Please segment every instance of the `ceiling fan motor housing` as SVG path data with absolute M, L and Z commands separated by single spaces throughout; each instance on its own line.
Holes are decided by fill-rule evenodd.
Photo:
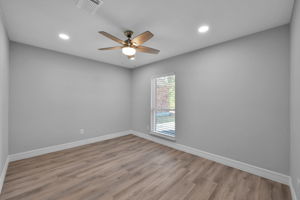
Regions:
M 128 38 L 131 38 L 133 34 L 133 31 L 129 30 L 125 30 L 127 31 L 124 31 L 124 35 Z
M 75 0 L 76 5 L 77 7 L 86 11 L 89 13 L 94 14 L 96 13 L 103 3 L 103 1 L 101 0 Z

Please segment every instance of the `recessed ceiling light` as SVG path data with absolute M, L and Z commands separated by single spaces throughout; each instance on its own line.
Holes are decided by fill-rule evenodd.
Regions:
M 65 40 L 69 40 L 70 38 L 70 36 L 64 33 L 60 33 L 59 36 L 60 39 Z
M 203 25 L 199 27 L 198 30 L 199 33 L 205 33 L 209 31 L 210 27 L 207 25 Z

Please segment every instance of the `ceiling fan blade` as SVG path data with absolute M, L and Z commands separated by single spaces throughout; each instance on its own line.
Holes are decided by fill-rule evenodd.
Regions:
M 138 46 L 137 45 L 136 50 L 140 52 L 153 54 L 157 54 L 161 51 L 160 50 L 154 49 L 149 47 L 143 46 Z
M 115 46 L 117 47 L 112 47 L 102 48 L 97 49 L 99 50 L 115 50 L 124 48 L 121 46 Z
M 112 40 L 113 40 L 118 43 L 123 45 L 126 43 L 124 41 L 106 32 L 102 31 L 98 32 L 103 35 Z
M 147 31 L 139 35 L 133 39 L 132 40 L 133 43 L 138 46 L 141 45 L 150 39 L 154 36 L 150 31 Z

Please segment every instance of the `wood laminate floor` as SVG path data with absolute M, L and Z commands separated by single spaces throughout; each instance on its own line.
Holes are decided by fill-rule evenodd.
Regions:
M 142 139 L 132 135 L 131 135 L 61 151 L 10 163 L 8 169 L 2 194 L 0 200 L 127 200 L 291 200 L 290 191 L 288 186 L 275 182 L 211 161 Z

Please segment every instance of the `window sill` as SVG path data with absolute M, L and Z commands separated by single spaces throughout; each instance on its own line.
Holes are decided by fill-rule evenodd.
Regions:
M 150 135 L 156 136 L 161 138 L 173 141 L 176 141 L 176 137 L 169 136 L 161 133 L 151 132 L 150 131 Z

